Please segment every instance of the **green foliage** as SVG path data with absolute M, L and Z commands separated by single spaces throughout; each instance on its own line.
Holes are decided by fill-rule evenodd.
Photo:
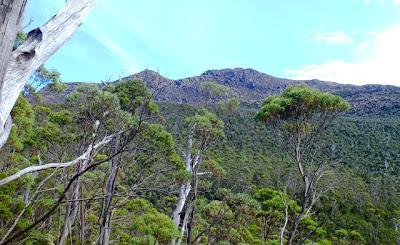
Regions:
M 200 88 L 206 96 L 212 99 L 218 98 L 226 96 L 229 92 L 229 88 L 225 86 L 213 81 L 208 81 L 210 82 L 203 82 L 200 84 Z
M 27 34 L 24 32 L 18 32 L 16 38 L 14 46 L 14 49 L 16 49 L 24 43 L 27 38 Z
M 34 112 L 32 106 L 26 98 L 20 96 L 15 105 L 12 111 L 11 116 L 12 114 L 14 124 L 9 137 L 8 142 L 12 148 L 19 152 L 23 150 L 24 146 L 31 136 L 33 128 L 34 120 Z
M 202 166 L 214 174 L 210 177 L 205 175 L 200 178 L 194 223 L 193 237 L 199 236 L 199 244 L 280 244 L 279 235 L 285 216 L 285 209 L 288 204 L 289 230 L 293 219 L 300 211 L 299 179 L 294 174 L 296 170 L 290 163 L 290 158 L 282 153 L 281 140 L 272 137 L 274 132 L 254 119 L 254 110 L 242 107 L 228 114 L 223 110 L 207 111 L 185 105 L 161 103 L 159 113 L 158 107 L 151 99 L 151 92 L 139 81 L 126 81 L 103 90 L 98 86 L 83 86 L 69 97 L 67 104 L 60 105 L 30 104 L 26 98 L 20 97 L 12 113 L 14 124 L 9 140 L 0 153 L 1 179 L 27 166 L 45 162 L 58 162 L 75 158 L 91 141 L 95 122 L 99 119 L 98 137 L 123 130 L 138 128 L 137 136 L 121 157 L 113 202 L 113 211 L 111 239 L 116 244 L 165 244 L 180 235 L 170 217 L 176 202 L 176 194 L 179 184 L 191 177 L 184 169 L 181 157 L 176 149 L 187 143 L 187 135 L 181 133 L 187 128 L 196 144 L 206 139 L 212 139 Z M 397 118 L 376 119 L 347 117 L 340 117 L 326 132 L 326 136 L 320 142 L 323 153 L 319 156 L 323 161 L 332 159 L 343 164 L 331 170 L 340 177 L 335 188 L 315 204 L 315 213 L 301 221 L 298 237 L 307 237 L 304 244 L 395 244 L 399 233 L 394 227 L 400 223 L 400 209 L 398 152 L 400 152 L 400 124 Z M 281 95 L 267 98 L 257 117 L 263 122 L 274 123 L 282 118 L 288 121 L 283 128 L 290 133 L 295 131 L 294 118 L 299 115 L 308 120 L 302 126 L 305 133 L 314 130 L 315 118 L 324 114 L 334 115 L 349 108 L 339 97 L 300 86 L 290 88 Z M 85 242 L 92 243 L 98 235 L 99 216 L 102 206 L 99 197 L 110 170 L 109 161 L 87 172 L 80 178 L 85 227 Z M 54 170 L 31 174 L 0 188 L 0 236 L 5 233 L 25 205 L 24 194 L 31 198 L 36 186 Z M 70 177 L 78 171 L 74 167 L 57 171 L 43 186 L 43 190 L 19 221 L 15 231 L 28 226 L 52 207 L 63 190 Z M 66 209 L 66 200 L 51 218 L 23 238 L 26 244 L 53 244 L 57 239 Z M 93 161 L 105 160 L 112 154 L 111 147 L 106 146 L 94 157 Z M 79 243 L 80 220 L 72 226 L 71 243 Z M 139 116 L 142 111 L 143 107 L 146 118 L 139 127 Z M 164 116 L 166 125 L 159 125 L 160 114 Z M 216 93 L 215 100 L 228 98 Z M 282 187 L 288 180 L 290 184 L 283 193 Z M 131 134 L 121 134 L 121 142 Z M 232 100 L 232 108 L 237 107 L 237 103 Z M 49 80 L 51 75 L 47 74 L 44 78 Z
M 271 96 L 266 98 L 256 116 L 257 119 L 264 122 L 278 120 L 276 119 L 289 120 L 303 116 L 307 118 L 312 116 L 317 113 L 335 113 L 349 110 L 349 104 L 340 97 L 329 93 L 324 93 L 316 89 L 314 89 L 305 85 L 293 86 L 289 87 L 279 96 Z
M 131 201 L 128 205 L 128 210 L 139 213 L 133 218 L 132 225 L 132 229 L 140 233 L 144 237 L 138 238 L 133 239 L 134 244 L 146 244 L 149 240 L 149 239 L 154 241 L 149 244 L 165 244 L 169 241 L 173 239 L 177 239 L 179 236 L 179 232 L 171 218 L 153 208 L 151 204 L 147 201 L 143 199 L 138 199 Z
M 208 108 L 218 109 L 225 114 L 234 111 L 239 105 L 239 101 L 235 98 L 234 98 L 236 94 L 232 92 L 230 88 L 226 86 L 216 82 L 212 81 L 202 82 L 200 85 L 200 89 L 202 94 L 205 98 L 205 106 Z
M 119 83 L 114 87 L 110 89 L 113 93 L 117 94 L 120 101 L 121 108 L 126 111 L 133 113 L 135 113 L 139 108 L 143 106 L 151 113 L 155 114 L 159 112 L 158 106 L 152 99 L 152 95 L 150 91 L 144 83 L 140 80 L 126 80 L 128 81 L 123 81 Z
M 190 117 L 186 119 L 188 124 L 189 124 L 192 131 L 196 137 L 202 138 L 215 137 L 223 137 L 224 133 L 223 129 L 224 125 L 223 121 L 218 118 L 214 113 L 212 113 L 205 109 L 201 109 L 195 116 Z

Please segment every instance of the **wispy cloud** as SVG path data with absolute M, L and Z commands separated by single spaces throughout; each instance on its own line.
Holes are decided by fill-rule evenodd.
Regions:
M 130 54 L 128 50 L 127 50 L 121 45 L 110 37 L 110 35 L 104 32 L 104 28 L 94 23 L 91 23 L 86 26 L 90 31 L 91 32 L 96 34 L 94 35 L 88 34 L 90 35 L 106 48 L 115 56 L 116 56 L 123 65 L 120 72 L 124 72 L 127 71 L 131 73 L 129 74 L 136 73 L 138 70 L 139 66 L 137 62 Z
M 355 61 L 331 60 L 324 63 L 307 65 L 298 70 L 290 69 L 285 70 L 286 74 L 293 79 L 317 79 L 340 82 L 357 84 L 380 83 L 396 85 L 400 86 L 400 73 L 399 69 L 400 57 L 400 50 L 399 46 L 400 40 L 400 24 L 388 28 L 380 32 L 374 33 L 370 39 L 361 43 L 355 47 L 353 51 Z
M 393 3 L 395 6 L 399 6 L 400 8 L 400 0 L 394 0 Z
M 319 41 L 320 42 L 324 42 L 337 44 L 341 44 L 346 45 L 352 43 L 352 37 L 346 33 L 338 31 L 337 32 L 333 32 L 317 33 L 315 36 L 315 40 Z

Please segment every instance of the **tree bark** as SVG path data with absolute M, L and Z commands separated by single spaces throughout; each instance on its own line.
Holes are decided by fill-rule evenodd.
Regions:
M 192 176 L 192 180 L 187 181 L 180 186 L 179 194 L 178 199 L 177 205 L 173 212 L 173 220 L 177 228 L 181 225 L 181 237 L 177 240 L 177 244 L 180 245 L 183 237 L 186 231 L 188 230 L 187 227 L 192 209 L 194 199 L 188 200 L 190 192 L 195 192 L 197 188 L 197 185 L 195 186 L 192 184 L 197 184 L 197 182 L 198 171 L 201 159 L 200 152 L 194 155 L 192 154 L 193 148 L 193 143 L 192 136 L 189 136 L 188 140 L 187 149 L 184 155 L 185 168 Z M 185 214 L 181 224 L 181 215 L 186 204 Z M 175 244 L 175 241 L 171 241 L 171 244 Z
M 103 201 L 102 210 L 100 218 L 100 233 L 99 237 L 98 244 L 103 245 L 108 245 L 111 233 L 111 220 L 112 212 L 111 205 L 113 197 L 115 190 L 115 183 L 118 172 L 120 160 L 121 160 L 121 154 L 117 157 L 112 159 L 110 168 L 111 170 L 108 178 L 106 195 Z M 119 135 L 114 138 L 113 147 L 113 153 L 115 154 L 119 149 L 119 143 L 120 139 Z
M 27 1 L 28 0 L 0 0 L 0 88 L 2 87 L 4 79 L 6 73 L 9 60 L 15 41 L 17 33 L 20 29 Z
M 51 163 L 40 165 L 27 167 L 10 176 L 0 180 L 0 186 L 4 185 L 23 176 L 23 175 L 40 171 L 52 168 L 64 168 L 75 165 L 76 164 L 82 161 L 87 160 L 89 159 L 93 152 L 93 151 L 110 142 L 111 140 L 115 135 L 110 135 L 105 137 L 104 137 L 102 141 L 98 142 L 95 146 L 89 145 L 88 149 L 82 155 L 75 159 L 71 161 L 62 163 Z
M 78 178 L 75 182 L 73 186 L 71 198 L 71 200 L 68 205 L 67 211 L 65 217 L 64 225 L 57 244 L 63 245 L 65 242 L 68 236 L 72 231 L 72 226 L 75 222 L 78 210 L 78 206 L 79 202 L 81 185 L 81 178 Z M 76 172 L 79 173 L 85 169 L 87 165 L 88 161 L 89 160 L 84 160 L 77 168 Z
M 15 41 L 16 35 L 20 28 L 21 23 L 27 0 L 0 0 L 0 11 L 1 15 L 0 20 L 0 101 L 0 140 L 9 138 L 5 126 L 7 121 L 11 120 L 10 113 L 20 93 L 29 77 L 71 37 L 75 31 L 81 24 L 95 4 L 97 0 L 70 0 L 66 2 L 65 7 L 45 24 L 39 28 L 35 29 L 28 33 L 27 39 L 21 46 L 14 50 L 12 48 Z M 0 142 L 0 146 L 4 145 L 4 142 Z
M 285 218 L 284 223 L 281 229 L 280 234 L 280 244 L 283 245 L 284 245 L 284 235 L 288 221 L 288 217 L 289 219 L 288 213 L 289 203 L 287 203 L 289 202 L 285 203 Z

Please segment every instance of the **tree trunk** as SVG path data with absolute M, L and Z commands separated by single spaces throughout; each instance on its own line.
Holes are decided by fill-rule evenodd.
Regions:
M 288 217 L 288 213 L 289 203 L 287 203 L 289 202 L 285 203 L 285 220 L 280 232 L 280 244 L 283 245 L 284 243 L 284 235 L 288 221 L 289 215 Z
M 183 209 L 190 191 L 191 189 L 191 185 L 190 181 L 187 181 L 187 182 L 181 185 L 179 193 L 178 202 L 176 207 L 173 212 L 173 220 L 177 228 L 178 226 L 179 228 L 181 217 L 181 213 Z
M 100 233 L 99 237 L 98 244 L 103 245 L 108 245 L 111 232 L 111 217 L 112 213 L 111 206 L 112 200 L 115 190 L 115 183 L 118 172 L 121 155 L 117 156 L 119 157 L 114 157 L 111 162 L 110 168 L 111 170 L 108 179 L 106 189 L 106 195 L 103 201 L 102 210 L 100 218 Z M 119 151 L 119 145 L 120 137 L 118 134 L 113 141 L 113 154 Z
M 27 39 L 21 46 L 14 50 L 12 50 L 15 41 L 16 35 L 20 28 L 21 23 L 27 0 L 0 0 L 0 86 L 0 147 L 3 146 L 8 137 L 10 127 L 6 127 L 11 123 L 10 113 L 16 101 L 26 82 L 32 74 L 68 40 L 69 40 L 75 31 L 81 24 L 95 4 L 97 0 L 71 0 L 67 1 L 64 8 L 41 27 L 29 32 Z
M 191 190 L 191 182 L 189 181 L 184 182 L 186 183 L 181 184 L 179 191 L 178 201 L 176 206 L 173 212 L 173 220 L 177 228 L 179 228 L 181 221 L 181 215 L 185 205 L 188 197 Z M 188 139 L 186 152 L 183 153 L 184 157 L 185 169 L 190 173 L 192 173 L 192 152 L 193 142 L 191 134 Z M 186 228 L 186 224 L 182 224 L 181 233 L 181 238 L 179 238 L 177 243 L 178 245 L 181 243 L 181 239 L 183 236 Z M 175 244 L 175 241 L 171 241 L 170 244 Z M 185 220 L 182 222 L 185 223 Z M 186 218 L 186 213 L 185 216 Z
M 181 232 L 180 237 L 177 242 L 177 245 L 181 245 L 182 239 L 184 236 L 185 235 L 188 223 L 189 216 L 190 214 L 191 206 L 189 203 L 189 207 L 186 209 L 183 221 L 182 220 Z
M 194 222 L 194 216 L 195 212 L 197 195 L 198 183 L 198 178 L 197 174 L 198 170 L 198 166 L 195 166 L 194 175 L 193 173 L 193 178 L 192 183 L 193 181 L 193 187 L 192 196 L 190 201 L 189 216 L 187 226 L 187 243 L 188 245 L 192 244 L 192 234 Z
M 28 0 L 0 0 L 0 88 L 2 87 L 4 79 L 7 69 L 9 60 L 15 41 L 17 33 L 20 29 L 27 1 Z M 4 124 L 4 120 L 2 123 Z
M 81 179 L 79 178 L 75 180 L 72 191 L 71 199 L 68 205 L 67 211 L 65 217 L 64 225 L 57 244 L 62 245 L 64 244 L 68 236 L 72 231 L 72 226 L 75 222 L 77 214 L 80 195 Z M 79 173 L 85 169 L 88 162 L 87 159 L 86 161 L 82 161 L 82 162 L 78 167 L 76 171 L 78 173 Z

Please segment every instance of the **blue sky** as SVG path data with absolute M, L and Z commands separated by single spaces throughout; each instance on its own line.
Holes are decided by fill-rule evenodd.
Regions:
M 339 82 L 356 84 L 377 83 L 400 85 L 400 0 L 243 0 L 148 0 L 144 1 L 132 0 L 98 0 L 98 4 L 84 23 L 69 42 L 63 47 L 46 63 L 46 67 L 57 69 L 62 75 L 63 81 L 91 81 L 95 82 L 150 69 L 158 71 L 164 76 L 175 79 L 199 74 L 208 69 L 230 68 L 237 67 L 252 68 L 275 76 L 299 79 L 310 79 L 315 78 Z M 64 5 L 65 0 L 29 0 L 25 18 L 27 23 L 31 17 L 35 21 L 27 29 L 41 25 Z

